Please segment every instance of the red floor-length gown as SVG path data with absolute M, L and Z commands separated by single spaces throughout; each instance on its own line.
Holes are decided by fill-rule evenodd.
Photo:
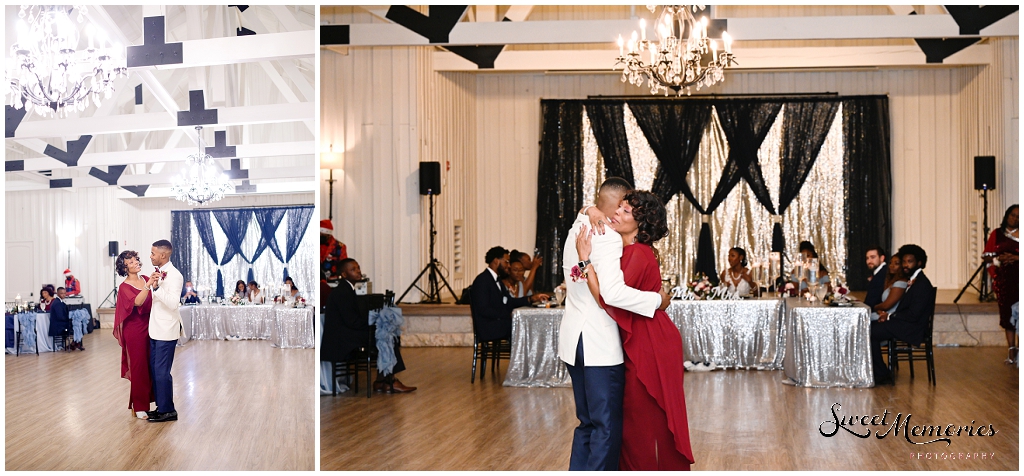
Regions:
M 602 299 L 602 304 L 618 325 L 623 343 L 625 366 L 625 378 L 623 412 L 623 436 L 619 470 L 689 470 L 694 460 L 690 444 L 683 386 L 683 353 L 680 332 L 664 311 L 657 310 L 652 318 L 605 305 Z M 644 291 L 660 291 L 662 284 L 658 262 L 650 246 L 645 244 L 634 244 L 624 247 L 621 262 L 625 285 Z
M 123 282 L 118 289 L 117 305 L 115 311 L 114 336 L 122 347 L 121 377 L 131 380 L 129 407 L 135 411 L 149 411 L 150 403 L 155 401 L 149 367 L 150 343 L 148 327 L 152 302 L 152 296 L 148 294 L 142 306 L 135 306 L 135 299 L 141 291 L 127 283 Z M 149 277 L 142 276 L 147 282 Z

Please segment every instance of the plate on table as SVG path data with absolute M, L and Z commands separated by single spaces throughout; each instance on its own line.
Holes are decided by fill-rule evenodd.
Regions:
M 853 306 L 853 302 L 834 302 L 829 304 L 830 307 L 851 307 Z

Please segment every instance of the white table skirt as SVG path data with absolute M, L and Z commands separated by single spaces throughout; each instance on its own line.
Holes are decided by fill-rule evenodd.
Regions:
M 35 318 L 35 327 L 36 335 L 35 343 L 25 341 L 25 335 L 21 336 L 23 338 L 21 354 L 35 353 L 37 345 L 39 353 L 46 352 L 53 352 L 53 341 L 49 334 L 50 313 L 42 313 L 21 313 L 14 316 L 13 323 L 15 334 L 21 329 L 20 317 L 24 314 L 34 314 Z M 8 354 L 17 354 L 15 347 L 9 347 L 5 349 Z

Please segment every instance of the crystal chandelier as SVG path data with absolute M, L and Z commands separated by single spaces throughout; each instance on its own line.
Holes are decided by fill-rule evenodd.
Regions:
M 92 102 L 99 106 L 102 97 L 110 98 L 113 91 L 113 80 L 127 76 L 124 48 L 108 41 L 105 34 L 89 22 L 85 28 L 88 39 L 86 49 L 78 50 L 80 39 L 77 24 L 71 18 L 69 11 L 77 11 L 77 23 L 83 23 L 86 6 L 36 6 L 22 5 L 16 25 L 17 38 L 11 49 L 6 71 L 10 87 L 8 104 L 19 109 L 23 107 L 28 111 L 35 110 L 38 114 L 51 117 L 55 115 L 67 116 L 70 110 L 82 111 Z
M 640 38 L 635 30 L 627 42 L 619 35 L 618 41 L 619 53 L 615 67 L 623 66 L 622 81 L 641 86 L 646 78 L 653 94 L 663 91 L 667 97 L 669 88 L 681 95 L 684 88 L 689 95 L 691 87 L 711 86 L 724 80 L 724 69 L 737 63 L 731 51 L 731 38 L 726 31 L 722 33 L 723 50 L 719 51 L 717 41 L 707 37 L 708 18 L 704 15 L 698 20 L 693 14 L 704 9 L 703 5 L 664 6 L 653 27 L 659 41 L 648 41 L 645 20 L 640 20 Z M 652 13 L 656 12 L 657 6 L 647 5 Z
M 202 146 L 201 134 L 202 126 L 196 126 L 198 136 L 199 148 L 197 153 L 189 155 L 180 174 L 174 178 L 171 190 L 177 200 L 185 202 L 191 205 L 202 205 L 222 199 L 226 193 L 231 192 L 233 188 L 227 177 L 214 162 L 211 156 L 204 153 Z

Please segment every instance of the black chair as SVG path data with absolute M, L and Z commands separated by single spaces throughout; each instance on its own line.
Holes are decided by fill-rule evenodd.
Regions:
M 911 379 L 914 377 L 914 361 L 926 361 L 929 382 L 934 386 L 936 383 L 933 348 L 933 328 L 937 288 L 933 287 L 931 296 L 925 337 L 923 342 L 916 347 L 898 339 L 892 339 L 888 342 L 887 351 L 889 367 L 892 374 L 897 373 L 899 361 L 904 361 L 909 363 Z
M 357 393 L 359 389 L 358 384 L 360 371 L 366 373 L 366 384 L 367 398 L 371 398 L 372 390 L 371 369 L 376 369 L 378 352 L 376 344 L 375 327 L 370 327 L 367 332 L 367 338 L 364 344 L 350 354 L 348 359 L 340 362 L 331 362 L 332 370 L 332 395 L 337 396 L 337 380 L 341 377 L 352 377 L 352 390 Z M 388 289 L 385 294 L 371 294 L 363 296 L 357 296 L 357 305 L 360 311 L 368 320 L 370 311 L 382 309 L 385 305 L 393 305 L 395 293 Z
M 510 360 L 511 352 L 511 344 L 510 340 L 504 339 L 481 341 L 478 337 L 476 326 L 476 320 L 471 307 L 471 313 L 473 325 L 473 332 L 474 336 L 472 365 L 471 374 L 471 383 L 475 382 L 478 359 L 480 362 L 480 378 L 483 379 L 485 375 L 488 356 L 491 358 L 491 370 L 495 376 L 500 368 L 500 360 Z

